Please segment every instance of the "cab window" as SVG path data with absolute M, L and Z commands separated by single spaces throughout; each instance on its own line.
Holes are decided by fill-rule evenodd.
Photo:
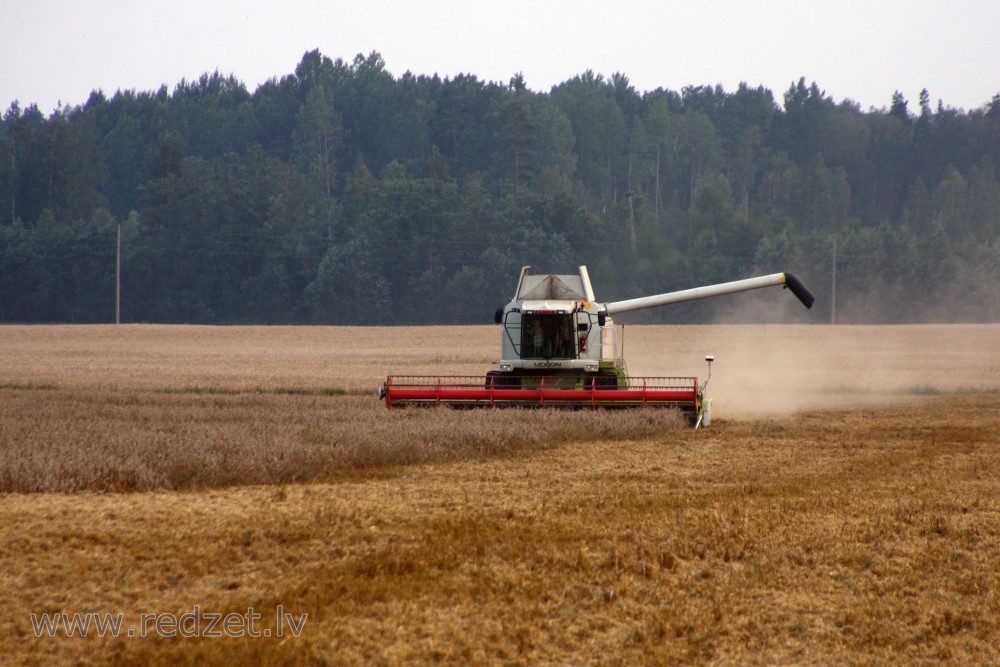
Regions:
M 573 324 L 573 316 L 565 314 L 533 314 L 527 313 L 522 316 L 522 358 L 561 359 L 571 359 L 577 355 Z

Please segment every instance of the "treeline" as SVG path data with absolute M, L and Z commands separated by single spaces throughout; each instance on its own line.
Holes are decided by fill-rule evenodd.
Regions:
M 786 270 L 795 271 L 820 297 L 812 314 L 770 309 L 763 316 L 729 299 L 645 313 L 647 319 L 690 322 L 714 316 L 828 321 L 835 301 L 838 322 L 997 321 L 1000 317 L 1000 96 L 970 112 L 932 103 L 925 90 L 915 109 L 897 92 L 887 108 L 864 111 L 851 101 L 836 102 L 804 79 L 790 85 L 779 104 L 770 90 L 742 85 L 736 91 L 704 86 L 639 93 L 622 73 L 607 78 L 587 72 L 544 93 L 530 91 L 520 75 L 505 83 L 482 81 L 470 74 L 447 78 L 390 74 L 378 54 L 336 62 L 315 51 L 305 54 L 294 74 L 264 83 L 251 94 L 239 80 L 215 74 L 152 92 L 93 93 L 85 104 L 44 115 L 34 106 L 11 105 L 0 124 L 0 321 L 108 322 L 114 319 L 117 237 L 121 231 L 121 321 L 376 324 L 489 322 L 494 309 L 511 296 L 520 266 L 530 264 L 539 271 L 570 272 L 587 263 L 600 299 L 626 298 Z

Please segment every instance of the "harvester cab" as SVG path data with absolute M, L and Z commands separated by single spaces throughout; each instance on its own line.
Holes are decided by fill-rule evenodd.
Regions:
M 509 303 L 496 311 L 495 322 L 501 326 L 501 357 L 498 371 L 492 372 L 492 377 L 506 378 L 557 377 L 578 377 L 589 374 L 609 385 L 616 377 L 625 375 L 625 366 L 621 351 L 621 329 L 615 325 L 604 306 L 596 302 L 586 267 L 581 265 L 579 275 L 532 275 L 528 266 L 522 268 L 516 293 Z
M 682 409 L 694 427 L 708 426 L 710 401 L 696 377 L 632 377 L 627 374 L 622 351 L 622 329 L 612 321 L 615 314 L 774 286 L 787 287 L 808 309 L 813 305 L 814 297 L 796 276 L 788 272 L 604 304 L 597 302 L 586 267 L 580 265 L 578 275 L 534 275 L 524 266 L 512 301 L 496 310 L 495 321 L 500 326 L 501 354 L 497 370 L 489 371 L 485 377 L 443 377 L 389 376 L 379 394 L 388 406 L 423 405 L 543 407 L 604 408 L 641 407 L 672 407 Z M 714 357 L 708 355 L 709 375 Z

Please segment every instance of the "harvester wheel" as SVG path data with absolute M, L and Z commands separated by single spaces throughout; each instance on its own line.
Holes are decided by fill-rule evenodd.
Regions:
M 485 389 L 496 388 L 508 388 L 515 387 L 518 383 L 517 378 L 508 373 L 501 371 L 488 371 L 486 375 L 485 384 Z
M 618 376 L 614 374 L 604 372 L 600 372 L 591 378 L 595 388 L 600 389 L 618 389 Z

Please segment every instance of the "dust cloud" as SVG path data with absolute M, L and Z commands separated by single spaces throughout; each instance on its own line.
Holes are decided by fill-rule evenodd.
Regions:
M 625 354 L 631 376 L 694 375 L 706 379 L 705 355 L 715 355 L 708 395 L 713 398 L 713 417 L 733 418 L 786 415 L 805 411 L 898 402 L 946 392 L 1000 390 L 1000 325 L 817 325 L 721 324 L 713 325 L 647 325 L 625 326 Z

